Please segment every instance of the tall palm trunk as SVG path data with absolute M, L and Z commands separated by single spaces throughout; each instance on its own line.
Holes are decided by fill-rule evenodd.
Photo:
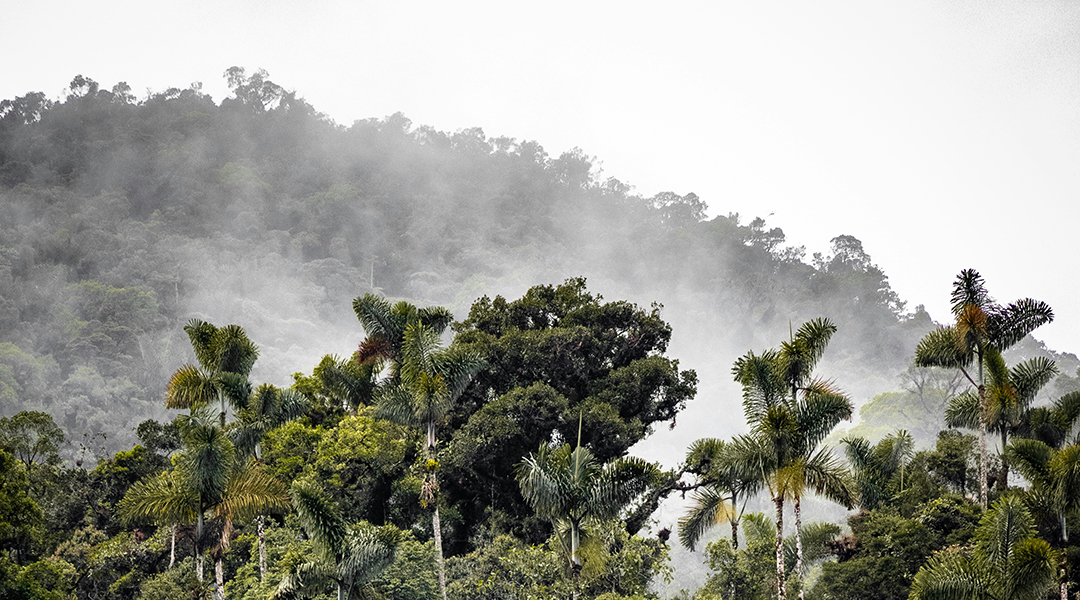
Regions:
M 176 540 L 176 536 L 177 524 L 172 525 L 171 545 L 170 560 L 169 565 L 169 569 L 173 568 L 175 561 Z
M 439 513 L 437 487 L 436 471 L 433 467 L 428 475 L 431 479 L 432 496 L 431 500 L 434 504 L 434 508 L 432 520 L 433 528 L 433 535 L 438 569 L 440 590 L 442 600 L 447 600 L 445 568 L 441 529 Z M 425 453 L 429 462 L 435 460 L 435 421 L 429 421 L 427 425 L 427 445 Z
M 980 500 L 981 506 L 985 511 L 988 506 L 988 483 L 987 479 L 988 471 L 987 433 L 989 416 L 985 397 L 983 352 L 980 348 L 977 358 L 979 362 L 978 369 L 978 392 L 980 412 L 980 432 L 979 436 L 980 456 L 979 472 L 980 480 Z
M 215 565 L 216 593 L 218 600 L 225 600 L 223 570 L 223 558 L 220 553 L 216 560 Z
M 1000 453 L 1001 461 L 1001 466 L 1000 477 L 998 480 L 998 491 L 1001 492 L 1008 488 L 1008 482 L 1009 468 L 1006 456 L 1005 455 L 1005 450 L 1008 442 L 1007 437 L 1007 432 L 1004 427 L 1002 427 L 1001 436 L 1001 449 Z
M 203 529 L 204 520 L 203 516 L 202 507 L 200 504 L 194 545 L 195 546 L 196 564 L 196 570 L 198 580 L 201 584 L 204 580 L 204 568 L 203 557 L 200 546 Z
M 263 514 L 257 517 L 257 526 L 259 545 L 259 555 L 260 581 L 265 581 L 267 571 L 266 562 L 265 531 Z
M 795 532 L 796 548 L 796 555 L 795 576 L 799 582 L 799 599 L 803 600 L 802 577 L 803 560 L 801 532 L 801 497 L 796 495 L 794 499 Z
M 734 550 L 738 551 L 739 546 L 738 539 L 738 524 L 739 518 L 737 504 L 737 492 L 733 491 L 731 492 L 732 502 L 732 509 L 733 513 L 731 521 L 732 537 L 732 545 Z
M 776 508 L 776 528 L 777 530 L 775 548 L 776 558 L 776 574 L 778 597 L 779 600 L 786 600 L 785 573 L 785 568 L 783 550 L 783 496 L 777 496 L 773 498 Z

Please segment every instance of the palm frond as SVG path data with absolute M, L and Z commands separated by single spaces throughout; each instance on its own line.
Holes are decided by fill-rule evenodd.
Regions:
M 289 600 L 295 598 L 313 597 L 323 593 L 334 586 L 337 582 L 338 573 L 335 567 L 325 561 L 318 560 L 298 564 L 283 576 L 278 586 L 270 596 L 271 600 Z
M 724 521 L 728 521 L 735 518 L 735 511 L 726 494 L 721 489 L 710 486 L 699 489 L 693 497 L 691 506 L 683 516 L 678 520 L 679 538 L 684 547 L 693 552 L 698 540 L 708 529 Z
M 285 485 L 261 469 L 257 463 L 249 461 L 242 467 L 235 469 L 230 478 L 223 499 L 214 509 L 215 515 L 230 520 L 239 520 L 248 519 L 268 511 L 286 510 L 289 505 L 289 494 Z
M 914 576 L 908 600 L 968 600 L 984 597 L 979 594 L 989 585 L 984 579 L 983 574 L 963 551 L 958 549 L 951 549 L 931 557 Z
M 1011 370 L 1010 378 L 1017 391 L 1019 398 L 1026 403 L 1030 403 L 1035 397 L 1038 392 L 1058 374 L 1056 363 L 1051 359 L 1044 357 L 1037 357 L 1020 363 Z
M 1034 300 L 1029 298 L 1016 301 L 1005 307 L 991 322 L 990 339 L 994 346 L 1001 350 L 1005 350 L 1018 342 L 1038 327 L 1053 321 L 1054 315 L 1050 306 L 1043 302 Z
M 213 348 L 216 360 L 215 365 L 217 371 L 238 374 L 246 378 L 258 357 L 258 348 L 248 337 L 243 328 L 237 325 L 230 324 L 216 329 L 213 340 Z
M 198 497 L 191 488 L 184 486 L 177 473 L 169 471 L 142 479 L 131 486 L 119 504 L 118 511 L 123 523 L 132 524 L 148 521 L 159 525 L 189 523 L 197 519 L 198 509 Z
M 214 378 L 193 365 L 184 365 L 174 373 L 167 385 L 165 400 L 167 409 L 196 409 L 204 406 L 217 399 L 217 388 Z
M 946 424 L 952 428 L 958 427 L 969 429 L 979 429 L 981 420 L 981 414 L 978 396 L 969 390 L 950 399 L 946 409 L 945 418 Z
M 953 289 L 951 295 L 951 306 L 954 316 L 958 316 L 963 309 L 968 306 L 986 307 L 993 304 L 981 275 L 975 269 L 964 269 L 958 275 L 953 284 Z
M 1006 447 L 1005 454 L 1010 466 L 1020 473 L 1027 480 L 1038 486 L 1048 487 L 1052 477 L 1050 470 L 1050 462 L 1054 455 L 1054 449 L 1041 441 L 1032 439 L 1015 439 Z
M 973 353 L 969 352 L 959 335 L 957 329 L 953 327 L 943 327 L 929 332 L 917 344 L 915 356 L 915 364 L 920 367 L 964 368 L 970 365 L 974 358 Z
M 214 346 L 214 339 L 217 328 L 211 324 L 198 319 L 191 319 L 184 329 L 188 336 L 193 348 L 197 360 L 201 366 L 209 371 L 214 371 L 216 358 Z
M 290 488 L 289 495 L 293 505 L 297 512 L 301 525 L 311 538 L 322 555 L 336 565 L 343 553 L 347 540 L 348 530 L 336 507 L 319 487 L 310 481 L 296 480 Z

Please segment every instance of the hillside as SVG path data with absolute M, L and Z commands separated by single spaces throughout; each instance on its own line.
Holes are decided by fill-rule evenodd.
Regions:
M 895 388 L 919 337 L 932 326 L 929 314 L 906 306 L 851 232 L 822 231 L 833 243 L 831 254 L 807 257 L 801 248 L 787 246 L 781 228 L 735 214 L 706 218 L 706 201 L 689 192 L 642 197 L 616 178 L 601 178 L 595 160 L 577 148 L 552 156 L 534 142 L 489 136 L 477 128 L 448 133 L 412 123 L 402 114 L 340 126 L 260 72 L 252 76 L 233 70 L 233 95 L 218 103 L 195 88 L 166 90 L 137 100 L 122 82 L 107 90 L 82 75 L 74 79 L 65 98 L 53 101 L 36 92 L 0 103 L 0 394 L 3 415 L 28 407 L 49 411 L 72 439 L 106 434 L 108 451 L 131 446 L 135 423 L 160 415 L 163 385 L 179 365 L 192 360 L 181 328 L 191 317 L 243 325 L 263 351 L 253 379 L 287 384 L 293 372 L 310 370 L 324 353 L 352 353 L 363 334 L 350 308 L 351 299 L 368 292 L 448 307 L 460 318 L 481 295 L 515 297 L 532 285 L 585 276 L 592 290 L 645 305 L 658 301 L 675 331 L 670 352 L 702 375 L 698 399 L 689 405 L 679 438 L 731 434 L 740 425 L 708 419 L 739 398 L 728 374 L 732 360 L 747 349 L 769 346 L 802 320 L 825 315 L 840 325 L 825 370 L 859 401 Z M 723 214 L 723 199 L 709 199 L 714 213 Z

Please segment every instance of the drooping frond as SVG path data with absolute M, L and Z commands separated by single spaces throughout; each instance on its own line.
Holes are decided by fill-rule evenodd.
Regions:
M 296 480 L 289 489 L 289 496 L 298 515 L 301 525 L 312 539 L 320 553 L 328 560 L 336 564 L 343 554 L 348 534 L 347 528 L 336 507 L 320 488 L 307 480 Z
M 809 379 L 814 368 L 826 349 L 833 334 L 837 331 L 837 327 L 830 321 L 824 318 L 818 318 L 803 323 L 791 340 L 782 343 L 778 357 L 780 370 L 787 385 L 791 387 L 801 387 L 804 382 Z
M 981 419 L 978 396 L 973 392 L 967 391 L 950 399 L 945 412 L 945 420 L 947 425 L 952 428 L 979 429 Z
M 954 327 L 943 327 L 927 333 L 918 343 L 915 354 L 915 365 L 922 367 L 964 368 L 972 363 L 974 357 L 964 344 L 957 331 Z
M 986 588 L 988 584 L 984 579 L 983 575 L 974 565 L 970 557 L 966 555 L 962 549 L 949 549 L 942 553 L 932 556 L 914 577 L 908 600 L 970 600 L 974 598 L 981 598 L 980 592 Z
M 459 398 L 473 378 L 485 367 L 486 362 L 481 355 L 475 352 L 465 351 L 452 348 L 436 354 L 433 358 L 436 371 L 442 375 L 452 399 Z
M 1052 479 L 1050 471 L 1050 462 L 1054 455 L 1054 449 L 1041 441 L 1030 439 L 1013 439 L 1006 449 L 1006 456 L 1010 465 L 1029 481 L 1036 485 L 1047 486 Z
M 430 328 L 440 336 L 453 321 L 453 315 L 448 309 L 438 306 L 419 308 L 417 314 L 419 320 L 424 326 Z
M 1080 445 L 1072 445 L 1057 452 L 1051 461 L 1049 467 L 1050 473 L 1056 485 L 1053 494 L 1053 498 L 1056 504 L 1067 510 L 1072 510 L 1080 506 Z
M 167 409 L 198 409 L 217 399 L 217 388 L 213 377 L 193 365 L 184 365 L 174 373 L 167 385 L 165 400 Z
M 1026 404 L 1034 400 L 1036 394 L 1058 374 L 1056 363 L 1051 359 L 1044 357 L 1036 357 L 1020 363 L 1011 370 L 1010 377 L 1021 401 Z
M 732 371 L 733 379 L 742 386 L 744 413 L 748 421 L 753 422 L 760 419 L 770 407 L 783 402 L 788 390 L 778 363 L 777 353 L 767 350 L 760 355 L 749 352 L 735 361 Z
M 176 472 L 170 471 L 161 473 L 142 479 L 131 486 L 120 503 L 118 511 L 123 522 L 130 524 L 149 522 L 160 525 L 176 523 L 190 523 L 196 519 L 198 512 L 198 497 L 190 487 L 184 485 Z
M 287 573 L 283 576 L 278 586 L 270 596 L 271 600 L 289 600 L 295 598 L 303 598 L 316 596 L 323 593 L 337 583 L 338 573 L 336 566 L 325 561 L 311 561 L 296 565 Z
M 751 513 L 743 516 L 742 520 L 743 524 L 743 532 L 748 542 L 754 541 L 759 542 L 768 542 L 774 539 L 776 535 L 776 526 L 764 513 Z
M 389 536 L 384 533 L 389 527 L 378 530 L 371 526 L 353 526 L 349 532 L 346 550 L 339 564 L 339 576 L 345 587 L 352 591 L 378 577 L 394 560 L 397 536 Z
M 367 335 L 372 338 L 382 338 L 386 340 L 394 340 L 403 333 L 404 325 L 393 321 L 390 303 L 380 296 L 369 293 L 354 299 L 352 305 L 356 315 Z
M 572 490 L 572 479 L 569 474 L 569 445 L 553 449 L 545 443 L 541 445 L 536 454 L 528 457 L 518 466 L 517 477 L 522 494 L 526 501 L 541 518 L 549 518 L 566 512 L 570 500 L 569 496 Z
M 1051 307 L 1046 303 L 1028 298 L 1016 301 L 1010 304 L 1000 311 L 991 322 L 989 334 L 991 343 L 1000 350 L 1005 350 L 1020 341 L 1027 335 L 1042 325 L 1052 322 L 1054 317 Z
M 850 509 L 855 503 L 855 494 L 850 481 L 850 475 L 844 467 L 832 454 L 828 448 L 822 448 L 813 454 L 805 463 L 803 467 L 805 485 L 816 493 L 842 505 Z
M 709 528 L 722 522 L 735 518 L 734 508 L 731 504 L 727 495 L 719 489 L 711 486 L 707 486 L 697 491 L 693 497 L 691 506 L 684 515 L 678 520 L 679 538 L 684 547 L 693 551 L 698 540 Z
M 803 401 L 795 405 L 795 418 L 803 437 L 804 452 L 808 452 L 817 446 L 832 430 L 840 421 L 852 418 L 853 406 L 851 399 L 834 387 L 831 382 L 815 379 L 808 384 L 803 393 Z
M 265 512 L 285 510 L 289 504 L 289 495 L 285 485 L 261 469 L 257 463 L 249 461 L 241 467 L 236 468 L 231 475 L 222 500 L 214 509 L 214 515 L 231 520 L 249 519 Z
M 213 342 L 216 359 L 216 366 L 218 371 L 238 374 L 244 377 L 248 376 L 252 367 L 258 358 L 258 348 L 248 337 L 244 329 L 237 325 L 230 324 L 219 328 L 215 333 Z
M 214 339 L 217 328 L 211 324 L 198 319 L 191 319 L 184 329 L 189 338 L 198 362 L 208 371 L 215 371 L 216 355 L 214 344 Z

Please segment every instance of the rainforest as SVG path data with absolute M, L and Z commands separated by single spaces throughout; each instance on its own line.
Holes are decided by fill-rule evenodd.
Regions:
M 341 126 L 261 71 L 232 67 L 224 73 L 232 95 L 217 103 L 196 85 L 136 96 L 125 82 L 106 85 L 78 74 L 57 100 L 35 91 L 0 102 L 0 599 L 73 598 L 604 599 L 1074 598 L 1080 589 L 1080 548 L 1069 536 L 1080 515 L 1080 359 L 1031 337 L 1054 318 L 1053 307 L 1035 298 L 999 298 L 973 264 L 951 281 L 951 313 L 933 316 L 901 299 L 855 235 L 824 231 L 832 250 L 809 255 L 763 218 L 732 213 L 709 218 L 706 202 L 686 189 L 642 197 L 578 148 L 551 155 L 536 142 L 488 135 L 480 128 L 443 132 L 396 114 Z

